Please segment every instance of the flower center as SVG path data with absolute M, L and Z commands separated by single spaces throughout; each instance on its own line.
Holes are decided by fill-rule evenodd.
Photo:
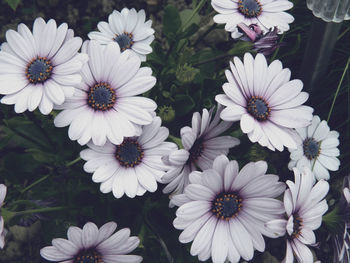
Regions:
M 121 51 L 123 51 L 127 49 L 130 49 L 133 44 L 134 44 L 133 39 L 133 35 L 130 33 L 125 32 L 122 34 L 118 35 L 117 34 L 113 40 L 119 44 Z
M 79 253 L 74 259 L 74 263 L 104 263 L 102 259 L 102 258 L 101 254 L 94 249 L 90 249 L 88 250 L 84 250 L 79 252 Z
M 189 151 L 190 154 L 189 159 L 190 162 L 194 162 L 198 160 L 198 159 L 201 155 L 203 153 L 204 147 L 202 139 L 199 139 L 195 141 L 193 145 Z
M 293 215 L 293 234 L 292 232 L 291 236 L 293 239 L 295 238 L 298 238 L 301 232 L 302 226 L 303 221 L 302 218 L 300 218 L 298 214 L 294 214 L 296 215 Z
M 116 158 L 119 162 L 121 166 L 127 167 L 127 168 L 136 166 L 140 164 L 144 156 L 144 152 L 141 146 L 137 141 L 136 139 L 128 138 L 126 138 L 121 144 L 116 147 Z
M 242 205 L 242 199 L 237 195 L 233 193 L 221 193 L 216 197 L 212 203 L 212 212 L 216 217 L 227 221 L 232 218 L 236 217 L 241 209 Z
M 259 1 L 260 0 L 239 0 L 238 3 L 238 8 L 239 12 L 243 14 L 246 17 L 250 18 L 257 17 L 262 13 L 262 9 L 261 4 Z
M 28 80 L 32 83 L 36 84 L 37 83 L 42 83 L 46 81 L 51 76 L 53 67 L 51 61 L 45 57 L 37 57 L 27 64 L 26 72 L 26 76 Z
M 320 152 L 320 150 L 319 143 L 312 138 L 306 138 L 303 143 L 303 147 L 304 155 L 310 160 L 311 160 L 319 156 Z
M 105 111 L 110 109 L 114 106 L 116 101 L 116 97 L 115 90 L 111 88 L 109 84 L 105 82 L 100 82 L 91 87 L 90 88 L 88 92 L 88 105 L 94 109 L 97 110 Z
M 253 117 L 259 121 L 265 121 L 269 117 L 271 109 L 269 108 L 268 104 L 262 97 L 254 96 L 250 98 L 247 105 L 247 110 Z

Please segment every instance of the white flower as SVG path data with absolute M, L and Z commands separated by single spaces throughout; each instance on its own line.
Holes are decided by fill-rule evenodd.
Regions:
M 152 52 L 152 49 L 150 45 L 154 39 L 154 31 L 151 27 L 152 23 L 151 19 L 145 22 L 145 11 L 141 9 L 138 13 L 135 9 L 129 9 L 125 8 L 120 12 L 114 10 L 112 14 L 109 15 L 108 22 L 99 22 L 97 27 L 100 32 L 96 31 L 88 33 L 88 37 L 92 40 L 96 40 L 102 44 L 107 44 L 114 41 L 118 43 L 122 51 L 128 49 L 140 57 L 141 61 L 146 61 L 146 55 Z
M 301 105 L 308 99 L 308 93 L 302 91 L 303 83 L 299 80 L 290 80 L 291 73 L 289 69 L 283 69 L 281 61 L 275 60 L 268 66 L 264 55 L 258 54 L 254 59 L 250 53 L 244 54 L 244 63 L 237 57 L 234 58 L 234 64 L 230 62 L 231 71 L 227 70 L 225 72 L 229 83 L 224 83 L 223 88 L 225 94 L 216 95 L 216 101 L 226 107 L 222 112 L 220 116 L 224 121 L 236 121 L 240 120 L 240 125 L 243 132 L 248 134 L 249 139 L 253 142 L 257 142 L 261 145 L 273 150 L 277 149 L 281 152 L 285 146 L 292 148 L 297 148 L 296 139 L 297 135 L 293 128 L 300 128 L 308 126 L 311 122 L 313 109 L 310 107 Z
M 203 109 L 202 116 L 197 112 L 194 113 L 192 119 L 192 128 L 187 126 L 182 128 L 180 132 L 182 144 L 184 148 L 173 152 L 169 156 L 165 156 L 163 160 L 166 164 L 171 165 L 173 168 L 164 175 L 161 182 L 168 184 L 163 190 L 164 193 L 168 193 L 172 192 L 175 194 L 183 193 L 183 189 L 189 182 L 188 176 L 191 171 L 195 171 L 199 169 L 203 170 L 211 168 L 214 160 L 219 154 L 227 154 L 231 148 L 241 143 L 238 139 L 231 136 L 218 136 L 231 127 L 232 122 L 220 122 L 220 114 L 222 110 L 221 105 L 218 105 L 214 118 L 213 116 L 214 106 L 208 113 L 208 109 Z
M 313 231 L 319 228 L 322 222 L 322 215 L 327 211 L 328 207 L 327 202 L 324 198 L 328 192 L 329 188 L 329 184 L 325 181 L 321 180 L 314 186 L 314 179 L 310 170 L 306 166 L 301 175 L 297 168 L 293 169 L 295 177 L 295 182 L 289 181 L 286 182 L 289 188 L 284 192 L 284 205 L 287 217 L 287 219 L 278 219 L 270 221 L 265 225 L 267 229 L 274 232 L 275 236 L 284 236 L 287 232 L 287 238 L 286 255 L 283 263 L 294 263 L 294 254 L 299 263 L 309 262 L 313 262 L 313 256 L 310 250 L 306 245 L 314 245 L 317 240 Z
M 67 234 L 68 240 L 61 238 L 56 238 L 52 240 L 52 246 L 48 246 L 41 249 L 40 252 L 41 256 L 47 260 L 52 261 L 66 263 L 82 263 L 87 262 L 102 263 L 114 263 L 119 262 L 138 263 L 142 261 L 142 257 L 135 255 L 126 255 L 136 248 L 139 244 L 139 239 L 135 236 L 130 237 L 130 229 L 124 228 L 113 234 L 117 227 L 116 222 L 111 222 L 104 224 L 99 230 L 94 223 L 89 222 L 84 225 L 83 229 L 73 226 L 69 228 Z
M 290 156 L 291 160 L 288 165 L 289 169 L 296 167 L 301 170 L 305 166 L 311 169 L 317 180 L 323 179 L 328 180 L 330 177 L 328 170 L 333 171 L 337 171 L 341 163 L 337 157 L 340 153 L 337 147 L 339 144 L 339 133 L 335 131 L 331 131 L 325 120 L 321 121 L 318 116 L 314 116 L 310 126 L 303 128 L 296 129 L 297 132 L 300 138 L 300 142 L 297 146 L 296 150 L 288 149 L 291 153 Z
M 9 29 L 6 33 L 6 42 L 2 44 L 0 54 L 0 94 L 5 95 L 1 100 L 1 103 L 10 105 L 15 104 L 14 108 L 16 113 L 21 113 L 27 110 L 32 111 L 39 107 L 41 114 L 49 114 L 52 110 L 54 105 L 61 105 L 65 100 L 73 95 L 74 91 L 73 86 L 81 82 L 82 77 L 79 72 L 83 65 L 88 59 L 87 55 L 78 53 L 82 43 L 81 37 L 74 37 L 73 29 L 69 29 L 66 23 L 61 24 L 57 29 L 55 20 L 51 19 L 47 23 L 41 18 L 37 18 L 34 22 L 33 29 L 33 33 L 22 23 L 18 25 L 17 32 Z
M 4 228 L 4 220 L 0 213 L 0 248 L 2 249 L 4 247 L 5 243 L 5 236 L 7 231 Z M 4 184 L 0 184 L 0 208 L 2 207 L 6 194 L 7 190 L 6 186 Z
M 168 169 L 168 166 L 164 165 L 161 159 L 163 155 L 166 155 L 178 148 L 174 143 L 164 141 L 168 138 L 169 132 L 167 128 L 161 126 L 161 118 L 155 117 L 152 123 L 143 127 L 142 134 L 138 137 L 132 137 L 124 138 L 124 140 L 119 146 L 108 142 L 103 146 L 96 146 L 90 142 L 88 145 L 89 149 L 83 150 L 80 154 L 81 158 L 87 161 L 84 166 L 84 171 L 93 173 L 92 180 L 96 183 L 101 183 L 100 189 L 104 194 L 113 191 L 113 195 L 117 198 L 121 197 L 125 194 L 129 197 L 133 198 L 137 195 L 142 196 L 146 191 L 154 192 L 157 188 L 157 184 Z
M 124 137 L 130 137 L 139 134 L 141 130 L 140 125 L 147 125 L 152 122 L 154 111 L 157 106 L 153 100 L 143 97 L 136 96 L 149 90 L 155 85 L 156 79 L 152 75 L 152 70 L 147 67 L 140 68 L 141 60 L 135 56 L 130 56 L 130 52 L 125 52 L 121 53 L 118 44 L 112 43 L 105 46 L 101 46 L 95 41 L 87 41 L 83 43 L 82 52 L 87 53 L 90 57 L 89 61 L 82 69 L 83 82 L 77 86 L 74 96 L 58 108 L 65 109 L 55 117 L 54 124 L 58 127 L 62 127 L 70 125 L 68 134 L 71 140 L 77 140 L 82 145 L 86 144 L 91 138 L 94 144 L 101 146 L 105 144 L 107 137 L 113 144 L 118 144 L 122 143 Z
M 229 161 L 226 156 L 222 155 L 213 160 L 213 169 L 209 169 L 202 172 L 192 172 L 189 177 L 190 183 L 185 189 L 183 194 L 178 195 L 173 198 L 175 204 L 180 206 L 176 213 L 177 218 L 173 222 L 175 228 L 184 230 L 179 237 L 180 243 L 187 243 L 193 241 L 190 252 L 193 256 L 198 255 L 199 260 L 204 261 L 211 257 L 214 263 L 224 263 L 226 259 L 234 263 L 239 262 L 240 257 L 248 261 L 252 259 L 255 249 L 261 252 L 265 251 L 265 243 L 262 234 L 270 237 L 274 234 L 265 230 L 264 225 L 267 221 L 279 218 L 284 212 L 282 202 L 273 198 L 280 195 L 285 190 L 285 183 L 278 182 L 279 176 L 270 174 L 265 174 L 267 170 L 267 163 L 263 161 L 247 163 L 239 172 L 237 161 Z
M 232 38 L 237 38 L 243 35 L 238 32 L 237 24 L 243 23 L 247 25 L 255 24 L 259 25 L 264 32 L 268 31 L 272 28 L 277 27 L 279 34 L 289 30 L 289 23 L 292 23 L 294 20 L 293 16 L 285 12 L 293 7 L 293 3 L 287 0 L 212 0 L 211 3 L 213 7 L 219 14 L 214 16 L 214 22 L 221 24 L 225 23 L 225 30 L 231 32 Z

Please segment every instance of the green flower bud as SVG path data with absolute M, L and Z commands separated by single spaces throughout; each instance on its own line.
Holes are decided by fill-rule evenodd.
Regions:
M 175 74 L 176 74 L 177 81 L 178 80 L 183 83 L 189 83 L 193 81 L 195 77 L 199 72 L 199 69 L 193 67 L 185 63 L 184 65 L 180 65 L 178 66 Z
M 159 107 L 159 115 L 163 122 L 170 122 L 174 120 L 175 118 L 175 110 L 170 106 L 164 106 L 166 105 Z

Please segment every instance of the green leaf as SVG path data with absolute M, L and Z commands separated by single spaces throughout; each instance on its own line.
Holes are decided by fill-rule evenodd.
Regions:
M 190 112 L 195 106 L 195 104 L 193 100 L 190 96 L 181 94 L 179 94 L 175 96 L 175 111 L 177 116 L 181 116 L 186 114 Z
M 5 0 L 10 7 L 11 7 L 15 12 L 18 6 L 21 2 L 21 0 Z
M 194 24 L 199 25 L 200 21 L 200 17 L 198 13 L 195 13 L 191 19 L 191 17 L 193 12 L 194 11 L 190 9 L 186 9 L 180 12 L 180 17 L 182 25 L 187 22 L 187 27 L 182 29 L 184 30 L 190 26 L 190 25 Z
M 166 37 L 171 40 L 175 40 L 176 33 L 181 26 L 181 21 L 179 13 L 176 7 L 171 5 L 169 5 L 165 8 L 164 12 L 163 23 L 163 32 Z
M 189 37 L 193 35 L 199 30 L 199 26 L 196 24 L 192 24 L 188 27 L 186 27 L 186 28 L 182 34 L 181 34 L 180 38 L 185 38 Z

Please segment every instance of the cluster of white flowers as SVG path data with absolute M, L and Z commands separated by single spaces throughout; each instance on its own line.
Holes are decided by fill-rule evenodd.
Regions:
M 114 11 L 108 18 L 108 22 L 100 22 L 97 26 L 100 32 L 89 32 L 89 40 L 82 42 L 65 23 L 57 27 L 54 20 L 45 21 L 40 18 L 35 20 L 32 33 L 25 25 L 20 24 L 17 31 L 9 30 L 0 52 L 0 94 L 5 95 L 0 101 L 5 104 L 14 104 L 17 113 L 39 109 L 42 114 L 49 114 L 53 109 L 62 110 L 53 121 L 56 127 L 68 127 L 69 138 L 89 147 L 81 151 L 80 156 L 85 161 L 84 170 L 92 175 L 93 182 L 99 183 L 102 194 L 112 192 L 115 198 L 140 196 L 157 190 L 158 182 L 166 184 L 163 193 L 171 193 L 170 206 L 178 206 L 174 227 L 183 231 L 178 239 L 184 244 L 193 241 L 190 252 L 202 261 L 212 258 L 213 263 L 239 262 L 240 258 L 251 261 L 255 250 L 265 251 L 264 237 L 286 236 L 287 246 L 285 263 L 293 263 L 294 255 L 299 262 L 313 262 L 313 256 L 307 245 L 316 244 L 316 238 L 313 231 L 321 225 L 323 215 L 328 208 L 325 198 L 328 191 L 329 170 L 336 171 L 339 167 L 338 133 L 330 130 L 326 122 L 314 115 L 311 107 L 304 105 L 309 95 L 302 91 L 303 83 L 299 80 L 290 80 L 291 72 L 278 59 L 268 65 L 264 55 L 245 54 L 243 60 L 235 56 L 226 73 L 227 82 L 223 86 L 224 94 L 215 96 L 219 106 L 193 113 L 192 127 L 184 126 L 180 132 L 183 149 L 178 149 L 175 143 L 165 141 L 169 135 L 169 130 L 161 125 L 161 119 L 154 114 L 157 106 L 153 100 L 139 95 L 151 89 L 157 83 L 150 67 L 141 67 L 141 63 L 152 50 L 150 45 L 154 38 L 151 21 L 145 21 L 145 11 L 124 9 L 120 12 Z M 67 262 L 142 262 L 141 256 L 126 255 L 138 246 L 139 238 L 130 236 L 130 229 L 123 229 L 115 233 L 116 223 L 110 222 L 98 229 L 94 223 L 87 223 L 83 228 L 69 227 L 67 239 L 52 239 L 52 246 L 41 249 L 41 256 L 50 261 Z M 219 14 L 214 17 L 214 22 L 226 24 L 225 29 L 231 32 L 234 38 L 239 36 L 237 25 L 244 22 L 247 26 L 257 24 L 265 31 L 277 26 L 279 34 L 287 30 L 294 17 L 284 12 L 294 5 L 286 0 L 212 0 L 212 6 Z M 230 135 L 223 135 L 235 121 L 240 121 L 241 129 L 251 141 L 269 149 L 283 151 L 286 146 L 292 154 L 288 167 L 294 171 L 295 181 L 287 181 L 288 189 L 277 175 L 267 174 L 267 163 L 263 161 L 247 163 L 240 171 L 237 162 L 226 157 L 230 150 L 241 142 Z M 0 216 L 0 248 L 4 245 L 4 221 Z M 7 189 L 0 184 L 0 208 Z M 284 202 L 276 199 L 284 192 Z

